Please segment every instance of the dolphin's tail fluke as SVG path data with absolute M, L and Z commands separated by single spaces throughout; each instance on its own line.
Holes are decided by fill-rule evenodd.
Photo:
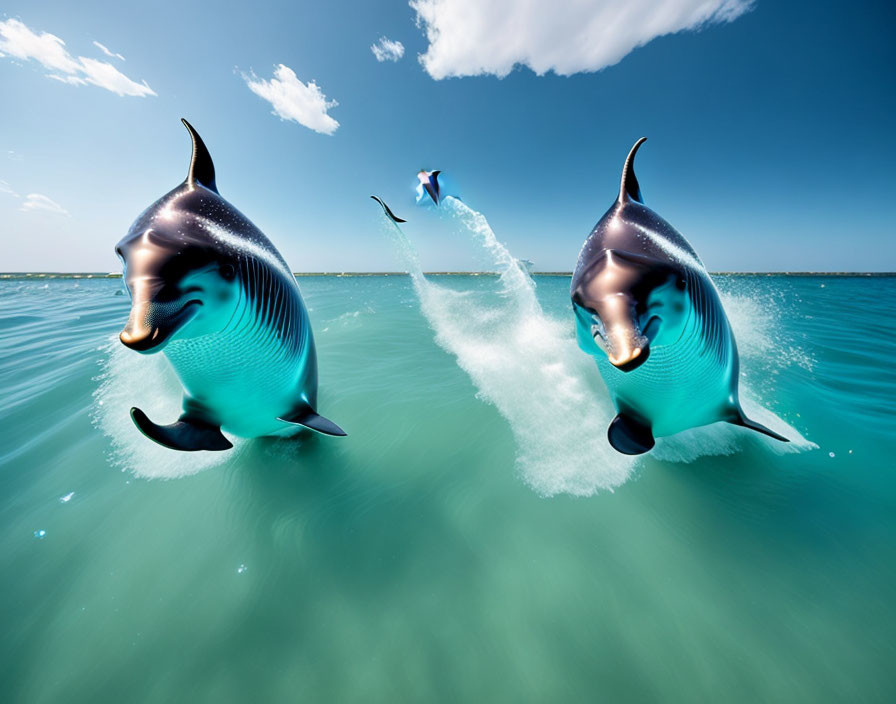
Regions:
M 635 175 L 634 166 L 635 155 L 642 144 L 646 141 L 647 137 L 641 137 L 634 145 L 630 151 L 624 165 L 622 173 L 618 202 L 635 201 L 639 203 L 644 203 L 638 180 Z
M 730 420 L 731 423 L 737 425 L 750 429 L 763 434 L 780 441 L 785 442 L 790 442 L 790 440 L 761 424 L 746 417 L 741 410 L 738 416 Z
M 408 221 L 400 218 L 395 215 L 384 201 L 375 195 L 371 195 L 370 197 L 380 204 L 383 209 L 385 214 L 395 223 L 404 223 Z

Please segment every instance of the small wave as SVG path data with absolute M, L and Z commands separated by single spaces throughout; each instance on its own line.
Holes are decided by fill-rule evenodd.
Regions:
M 138 477 L 156 479 L 172 479 L 187 476 L 234 460 L 246 441 L 230 437 L 235 449 L 225 452 L 179 452 L 163 447 L 143 436 L 130 418 L 130 408 L 135 406 L 143 409 L 152 420 L 162 423 L 174 422 L 180 415 L 183 390 L 169 362 L 162 354 L 142 355 L 126 348 L 114 337 L 103 349 L 105 355 L 101 362 L 101 372 L 97 379 L 99 385 L 94 394 L 93 423 L 110 441 L 109 459 L 113 465 Z

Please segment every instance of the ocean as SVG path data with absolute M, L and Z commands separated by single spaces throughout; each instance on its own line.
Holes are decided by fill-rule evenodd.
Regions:
M 174 453 L 140 436 L 127 412 L 135 404 L 163 423 L 179 414 L 180 388 L 163 355 L 140 356 L 116 341 L 130 307 L 120 279 L 15 277 L 0 280 L 0 479 L 3 499 L 0 523 L 0 689 L 6 702 L 415 702 L 638 701 L 889 702 L 896 698 L 896 427 L 896 277 L 730 275 L 715 277 L 741 349 L 743 397 L 752 416 L 793 439 L 788 445 L 721 423 L 661 440 L 651 454 L 635 459 L 616 454 L 606 442 L 606 427 L 614 414 L 596 367 L 575 345 L 568 276 L 530 276 L 472 210 L 457 219 L 500 275 L 424 276 L 417 271 L 411 243 L 383 224 L 410 276 L 299 276 L 321 359 L 320 411 L 347 430 L 349 437 L 240 440 L 226 453 Z

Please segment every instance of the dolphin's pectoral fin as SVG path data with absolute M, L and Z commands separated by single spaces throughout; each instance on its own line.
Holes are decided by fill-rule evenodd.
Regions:
M 196 451 L 200 450 L 217 451 L 226 450 L 233 447 L 232 443 L 222 434 L 218 426 L 184 415 L 176 422 L 167 426 L 158 425 L 151 421 L 143 411 L 135 407 L 130 412 L 132 419 L 137 427 L 145 436 L 159 444 L 170 449 L 184 451 Z
M 645 453 L 654 447 L 655 441 L 650 427 L 628 415 L 619 413 L 608 427 L 608 439 L 613 448 L 621 453 L 629 455 L 637 455 Z
M 736 417 L 728 421 L 732 424 L 748 428 L 783 442 L 790 442 L 790 440 L 761 424 L 748 418 L 742 413 L 742 412 Z
M 347 436 L 347 433 L 334 423 L 328 419 L 318 414 L 308 407 L 304 408 L 289 415 L 277 418 L 280 420 L 289 423 L 303 426 L 323 434 L 334 436 Z

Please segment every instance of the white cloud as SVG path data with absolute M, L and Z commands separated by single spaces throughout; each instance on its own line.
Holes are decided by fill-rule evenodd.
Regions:
M 141 84 L 136 83 L 120 72 L 110 63 L 84 57 L 80 57 L 83 72 L 87 82 L 104 88 L 121 96 L 130 95 L 142 97 L 148 95 L 157 95 L 145 82 Z
M 375 43 L 370 47 L 372 52 L 376 58 L 378 62 L 391 61 L 395 62 L 403 57 L 405 50 L 403 44 L 399 41 L 394 41 L 383 36 Z
M 79 76 L 69 75 L 47 74 L 47 78 L 71 85 L 86 85 L 87 81 Z
M 12 188 L 6 181 L 0 180 L 0 193 L 6 194 L 11 196 L 15 198 L 21 198 L 21 196 L 15 191 Z
M 104 88 L 120 96 L 154 96 L 157 94 L 145 83 L 137 83 L 120 72 L 110 63 L 89 58 L 72 56 L 65 47 L 65 42 L 57 36 L 44 32 L 36 33 L 19 20 L 11 19 L 0 22 L 0 56 L 23 60 L 35 60 L 48 70 L 47 77 L 72 85 L 83 85 L 90 84 Z
M 581 72 L 593 72 L 615 64 L 633 50 L 660 36 L 687 30 L 697 30 L 708 24 L 732 21 L 751 8 L 754 0 L 567 0 L 560 4 L 529 0 L 410 0 L 418 25 L 425 30 L 430 46 L 418 59 L 433 79 L 488 74 L 504 77 L 518 65 L 527 66 L 540 76 L 550 71 L 566 76 Z
M 66 216 L 70 216 L 67 210 L 47 196 L 35 193 L 27 194 L 19 210 L 26 212 L 30 212 L 43 211 Z
M 320 133 L 332 135 L 339 126 L 338 122 L 327 113 L 329 109 L 338 105 L 338 101 L 332 100 L 328 101 L 318 85 L 312 80 L 306 84 L 299 80 L 292 69 L 280 63 L 275 69 L 272 80 L 259 79 L 254 73 L 250 75 L 243 74 L 244 79 L 252 92 L 270 102 L 273 107 L 273 113 L 286 120 L 292 120 Z
M 105 46 L 97 41 L 94 40 L 92 43 L 98 48 L 107 56 L 111 58 L 116 58 L 125 61 L 125 57 L 119 53 L 115 53 L 110 50 Z

